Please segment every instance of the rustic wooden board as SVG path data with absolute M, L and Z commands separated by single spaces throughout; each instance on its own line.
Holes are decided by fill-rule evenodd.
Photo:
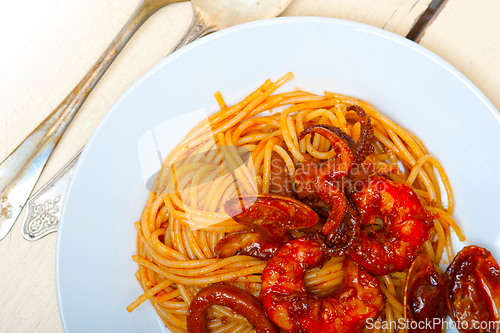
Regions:
M 471 80 L 490 100 L 500 111 L 500 21 L 499 17 L 500 9 L 500 0 L 477 0 L 473 2 L 466 0 L 449 0 L 439 14 L 426 31 L 419 43 L 439 55 L 455 67 Z
M 378 27 L 393 32 L 402 36 L 406 36 L 416 21 L 429 5 L 432 0 L 417 0 L 413 1 L 403 0 L 386 0 L 382 1 L 360 0 L 353 1 L 351 0 L 301 0 L 293 2 L 287 10 L 282 14 L 285 16 L 314 16 L 338 18 L 359 22 Z

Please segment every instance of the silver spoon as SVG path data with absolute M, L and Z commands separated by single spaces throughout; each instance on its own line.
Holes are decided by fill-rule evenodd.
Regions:
M 228 27 L 256 20 L 272 18 L 281 14 L 290 4 L 294 0 L 192 0 L 194 15 L 192 23 L 188 31 L 185 35 L 171 52 L 172 52 L 189 43 L 209 33 L 227 28 Z
M 255 20 L 271 18 L 278 16 L 286 9 L 293 0 L 192 0 L 194 16 L 190 27 L 184 36 L 170 53 L 174 52 L 183 46 L 207 34 L 235 25 Z M 69 181 L 81 151 L 67 164 L 67 165 L 30 199 L 28 210 L 25 220 L 22 226 L 22 234 L 26 240 L 36 240 L 52 232 L 56 231 L 60 213 L 60 205 L 63 201 Z M 49 153 L 33 181 L 32 185 L 22 201 L 23 206 L 33 188 L 50 153 Z M 9 229 L 3 235 L 2 216 L 0 211 L 0 240 L 4 237 L 21 211 L 21 205 L 16 216 L 10 223 Z M 1 173 L 2 163 L 0 167 L 0 177 Z M 0 200 L 0 210 L 2 205 Z

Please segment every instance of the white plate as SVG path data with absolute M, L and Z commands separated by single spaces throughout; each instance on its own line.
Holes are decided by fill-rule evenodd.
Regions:
M 65 202 L 58 233 L 56 263 L 57 290 L 62 321 L 66 332 L 166 332 L 149 302 L 144 304 L 129 315 L 125 307 L 143 292 L 134 276 L 137 266 L 130 258 L 135 252 L 135 234 L 133 223 L 139 219 L 148 193 L 143 178 L 138 147 L 141 137 L 161 123 L 192 111 L 203 109 L 210 113 L 218 109 L 213 94 L 219 89 L 229 104 L 237 102 L 269 78 L 274 81 L 290 70 L 296 77 L 280 90 L 290 90 L 297 87 L 322 94 L 325 90 L 352 95 L 368 101 L 388 116 L 420 137 L 429 149 L 442 163 L 448 174 L 456 196 L 456 211 L 454 215 L 471 243 L 487 247 L 500 260 L 500 226 L 498 220 L 500 178 L 498 173 L 500 162 L 500 114 L 481 92 L 466 78 L 446 62 L 420 46 L 399 36 L 366 25 L 333 19 L 296 17 L 260 21 L 231 28 L 204 38 L 166 58 L 135 83 L 110 110 L 89 141 L 76 168 Z M 180 142 L 186 130 L 172 125 L 171 130 L 162 132 L 171 138 L 171 145 Z M 195 121 L 186 120 L 183 127 L 195 126 Z

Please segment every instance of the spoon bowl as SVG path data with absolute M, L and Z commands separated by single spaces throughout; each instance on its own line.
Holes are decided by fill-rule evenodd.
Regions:
M 209 33 L 217 31 L 232 26 L 252 21 L 271 18 L 278 16 L 290 5 L 293 0 L 192 0 L 194 15 L 192 23 L 188 31 L 172 51 L 172 52 L 197 39 Z

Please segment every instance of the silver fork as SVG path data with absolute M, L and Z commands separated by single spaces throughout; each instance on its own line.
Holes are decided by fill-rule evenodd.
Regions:
M 209 33 L 235 25 L 251 21 L 275 17 L 281 14 L 293 0 L 192 0 L 194 16 L 190 27 L 182 39 L 170 53 L 175 51 L 187 44 Z M 28 240 L 36 240 L 56 230 L 59 219 L 61 205 L 74 168 L 81 153 L 81 150 L 65 167 L 29 200 L 27 213 L 21 230 L 24 238 Z
M 85 76 L 59 105 L 0 165 L 0 240 L 6 236 L 15 222 L 33 189 L 49 157 L 66 129 L 91 91 L 132 36 L 147 19 L 159 9 L 169 4 L 187 0 L 141 0 L 140 4 L 121 30 L 98 60 Z

